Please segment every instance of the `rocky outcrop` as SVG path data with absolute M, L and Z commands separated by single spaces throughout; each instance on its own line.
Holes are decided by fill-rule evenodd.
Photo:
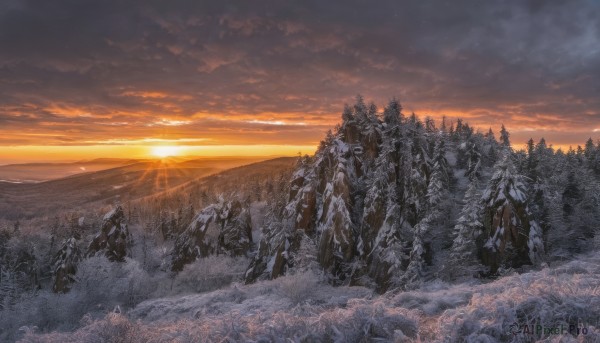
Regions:
M 368 106 L 359 97 L 357 104 L 344 110 L 342 124 L 336 132 L 328 135 L 313 158 L 301 159 L 292 179 L 287 205 L 281 216 L 266 230 L 259 245 L 257 254 L 246 275 L 246 281 L 251 282 L 257 279 L 276 277 L 289 268 L 294 268 L 294 256 L 298 256 L 299 241 L 310 242 L 315 245 L 315 260 L 326 272 L 333 284 L 361 284 L 360 279 L 367 274 L 375 278 L 376 282 L 385 283 L 389 280 L 392 265 L 401 268 L 401 263 L 390 257 L 406 255 L 411 241 L 399 243 L 401 239 L 411 240 L 410 235 L 402 235 L 400 231 L 403 224 L 400 202 L 405 199 L 398 193 L 404 181 L 404 165 L 395 149 L 402 138 L 400 105 L 394 102 L 386 111 L 389 124 L 383 123 L 378 117 L 374 105 Z M 385 234 L 379 235 L 383 227 Z
M 65 241 L 61 249 L 57 253 L 54 259 L 53 268 L 53 291 L 56 293 L 65 293 L 69 291 L 73 282 L 75 281 L 75 275 L 77 271 L 77 265 L 79 262 L 81 257 L 81 253 L 77 245 L 77 241 L 73 236 Z
M 252 241 L 252 228 L 251 217 L 248 208 L 243 206 L 241 202 L 237 200 L 233 200 L 224 204 L 220 209 L 217 222 L 220 226 L 218 245 L 218 253 L 234 256 L 243 255 L 250 249 Z
M 458 232 L 461 236 L 454 250 L 454 262 L 462 251 L 470 251 L 469 267 L 474 271 L 481 266 L 473 258 L 481 258 L 494 271 L 508 259 L 515 265 L 539 261 L 543 252 L 540 230 L 528 209 L 524 191 L 517 178 L 500 173 L 492 179 L 484 200 L 487 204 L 469 210 L 476 222 L 487 225 L 477 225 L 478 234 L 470 233 L 476 227 L 463 221 L 457 229 L 453 230 L 460 214 L 454 200 L 460 199 L 468 181 L 478 180 L 482 173 L 481 152 L 486 145 L 496 149 L 484 136 L 459 123 L 458 134 L 437 129 L 431 117 L 423 124 L 415 114 L 406 119 L 402 114 L 400 104 L 393 99 L 380 116 L 374 105 L 367 106 L 359 96 L 354 107 L 346 106 L 342 114 L 342 123 L 322 141 L 315 156 L 301 158 L 291 181 L 289 195 L 281 211 L 274 211 L 246 275 L 246 282 L 279 276 L 292 268 L 298 268 L 297 258 L 303 242 L 314 248 L 316 262 L 332 284 L 363 285 L 374 286 L 380 293 L 392 288 L 417 288 L 423 280 L 440 272 L 433 269 L 448 263 L 448 254 L 439 252 L 451 249 Z M 464 151 L 470 141 L 467 161 L 458 162 L 458 149 Z M 516 257 L 511 257 L 511 250 L 516 250 Z M 479 204 L 481 199 L 471 199 Z M 476 188 L 472 193 L 479 196 Z M 488 219 L 480 218 L 485 213 Z
M 251 247 L 252 241 L 252 231 L 251 218 L 248 208 L 238 200 L 224 201 L 207 206 L 195 216 L 188 228 L 176 239 L 172 256 L 172 263 L 171 267 L 173 271 L 181 271 L 185 265 L 193 262 L 198 258 L 206 257 L 212 254 L 223 254 L 232 256 L 245 255 Z
M 185 265 L 193 262 L 200 257 L 205 257 L 215 252 L 217 233 L 214 233 L 215 229 L 210 226 L 217 215 L 217 210 L 215 205 L 210 205 L 196 215 L 189 226 L 182 234 L 178 236 L 175 242 L 172 257 L 171 269 L 174 271 L 181 271 Z M 209 232 L 210 228 L 213 233 Z
M 96 235 L 90 244 L 87 251 L 88 256 L 94 255 L 100 253 L 104 253 L 109 260 L 112 261 L 123 262 L 128 254 L 131 244 L 131 238 L 122 208 L 119 204 L 116 208 L 109 212 L 104 216 L 100 232 Z
M 522 176 L 518 175 L 509 155 L 505 154 L 495 167 L 495 172 L 483 196 L 484 210 L 484 220 L 483 220 L 485 244 L 481 249 L 483 263 L 490 267 L 490 272 L 495 273 L 500 266 L 516 267 L 526 264 L 534 264 L 539 262 L 544 252 L 541 229 L 530 213 L 526 191 Z

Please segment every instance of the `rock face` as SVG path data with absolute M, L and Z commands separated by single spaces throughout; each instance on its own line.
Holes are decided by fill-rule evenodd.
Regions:
M 209 228 L 216 216 L 216 210 L 214 205 L 210 205 L 197 214 L 187 229 L 176 239 L 172 259 L 172 265 L 171 267 L 173 271 L 181 271 L 185 264 L 191 263 L 200 257 L 206 257 L 214 252 L 214 241 L 209 233 Z
M 177 237 L 172 255 L 172 271 L 181 271 L 185 265 L 193 262 L 198 258 L 204 257 L 214 254 L 223 254 L 232 256 L 245 255 L 252 245 L 252 230 L 250 212 L 239 200 L 226 201 L 222 201 L 208 206 L 198 213 L 184 232 Z
M 77 265 L 81 257 L 81 253 L 77 245 L 77 242 L 74 236 L 65 241 L 62 247 L 55 256 L 53 275 L 54 273 L 53 290 L 56 293 L 65 293 L 69 291 L 73 282 L 75 281 L 74 277 L 77 271 Z
M 360 97 L 353 108 L 347 107 L 342 115 L 343 123 L 336 132 L 327 136 L 314 157 L 301 160 L 292 179 L 287 206 L 279 217 L 264 233 L 257 254 L 246 275 L 247 283 L 262 278 L 275 278 L 293 266 L 298 257 L 300 242 L 314 242 L 316 249 L 316 259 L 334 284 L 362 284 L 366 275 L 374 280 L 382 290 L 388 287 L 393 273 L 401 273 L 406 269 L 414 235 L 411 226 L 406 218 L 412 218 L 415 222 L 421 219 L 425 204 L 428 165 L 424 139 L 412 137 L 424 132 L 418 121 L 411 123 L 403 120 L 400 104 L 393 100 L 386 109 L 383 122 L 377 115 L 373 105 L 367 107 Z M 422 188 L 406 187 L 411 176 L 419 177 Z M 412 153 L 413 149 L 418 152 L 416 158 Z
M 461 236 L 453 258 L 457 260 L 462 250 L 472 252 L 470 263 L 472 269 L 478 268 L 477 256 L 483 256 L 483 263 L 493 271 L 510 257 L 508 244 L 516 248 L 516 264 L 535 263 L 543 253 L 540 230 L 528 210 L 523 188 L 515 183 L 513 189 L 505 188 L 499 192 L 509 180 L 501 173 L 493 178 L 484 197 L 470 199 L 482 205 L 462 211 L 473 214 L 474 224 L 463 221 L 458 229 L 454 229 L 461 211 L 452 200 L 457 187 L 464 193 L 469 180 L 477 180 L 489 159 L 483 160 L 479 152 L 498 149 L 495 140 L 486 138 L 460 122 L 448 132 L 437 129 L 430 118 L 424 124 L 414 115 L 405 119 L 398 101 L 392 100 L 380 116 L 373 105 L 367 106 L 360 97 L 355 105 L 344 109 L 341 125 L 332 133 L 328 133 L 314 156 L 301 158 L 290 183 L 289 195 L 281 211 L 274 211 L 269 227 L 265 228 L 255 256 L 246 274 L 246 282 L 277 277 L 291 269 L 298 268 L 302 246 L 314 246 L 316 261 L 333 284 L 369 285 L 381 292 L 393 287 L 417 287 L 433 270 L 434 264 L 443 265 L 448 261 L 439 261 L 449 254 L 454 239 L 459 231 Z M 485 232 L 479 223 L 484 222 L 483 212 L 489 217 Z M 480 193 L 474 188 L 471 197 Z M 458 187 L 456 177 L 463 179 Z M 445 156 L 453 156 L 450 164 Z
M 528 206 L 525 184 L 521 176 L 517 174 L 510 158 L 507 153 L 495 167 L 495 172 L 483 196 L 484 207 L 484 235 L 487 239 L 483 248 L 483 263 L 491 268 L 492 273 L 496 272 L 500 265 L 508 265 L 512 267 L 517 267 L 525 264 L 538 263 L 544 253 L 544 248 L 541 229 L 532 216 Z
M 103 252 L 110 261 L 123 262 L 128 254 L 129 249 L 131 245 L 131 237 L 125 219 L 124 213 L 122 207 L 119 205 L 104 216 L 102 226 L 100 231 L 89 245 L 87 253 L 88 256 Z

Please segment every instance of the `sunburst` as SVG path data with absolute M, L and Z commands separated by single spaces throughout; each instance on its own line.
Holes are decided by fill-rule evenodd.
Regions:
M 156 147 L 152 147 L 151 152 L 152 155 L 160 158 L 165 158 L 171 156 L 176 156 L 180 155 L 181 151 L 181 147 L 177 146 L 154 146 Z

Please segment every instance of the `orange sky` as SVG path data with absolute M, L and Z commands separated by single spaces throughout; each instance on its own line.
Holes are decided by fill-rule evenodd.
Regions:
M 498 131 L 503 123 L 510 132 L 514 147 L 521 147 L 530 137 L 537 141 L 542 137 L 556 147 L 583 144 L 589 138 L 600 139 L 600 6 L 597 1 L 571 2 L 530 1 L 498 2 L 459 0 L 448 2 L 382 0 L 376 3 L 362 1 L 292 2 L 273 1 L 255 2 L 236 0 L 227 3 L 177 0 L 162 2 L 106 0 L 79 6 L 68 0 L 33 2 L 7 2 L 0 7 L 0 164 L 33 161 L 84 159 L 99 157 L 150 157 L 153 145 L 186 146 L 179 154 L 206 155 L 290 155 L 313 152 L 327 130 L 339 122 L 344 103 L 353 103 L 356 93 L 382 107 L 393 97 L 399 98 L 407 115 L 415 111 L 421 118 L 462 118 L 477 129 Z
M 2 147 L 2 156 L 0 164 L 6 164 L 47 161 L 52 162 L 67 162 L 109 157 L 114 158 L 132 158 L 136 159 L 151 158 L 159 158 L 167 156 L 284 156 L 294 156 L 299 153 L 306 154 L 312 154 L 317 146 L 305 145 L 226 145 L 204 146 L 168 145 L 99 145 L 77 146 L 36 146 L 38 145 Z
M 332 128 L 342 118 L 337 114 L 326 114 L 314 116 L 302 114 L 285 114 L 269 113 L 257 115 L 214 115 L 198 114 L 188 117 L 159 115 L 148 113 L 131 115 L 134 120 L 115 122 L 111 114 L 104 117 L 73 108 L 67 110 L 64 106 L 53 109 L 54 119 L 61 118 L 59 122 L 41 122 L 39 126 L 23 130 L 2 130 L 2 140 L 15 143 L 4 145 L 0 151 L 0 164 L 46 161 L 70 161 L 105 157 L 120 158 L 157 158 L 156 147 L 166 147 L 169 154 L 180 156 L 293 156 L 299 153 L 312 155 L 327 130 Z M 568 149 L 571 144 L 574 148 L 599 131 L 597 128 L 591 132 L 583 130 L 578 134 L 575 129 L 564 131 L 553 131 L 538 123 L 539 119 L 514 115 L 512 126 L 508 126 L 514 149 L 522 149 L 529 137 L 537 141 L 547 133 L 555 140 L 548 142 L 556 148 Z M 459 117 L 485 133 L 489 127 L 497 134 L 501 123 L 493 122 L 492 117 L 478 115 L 476 110 L 472 113 L 461 113 L 457 111 L 436 113 L 426 106 L 422 110 L 439 123 L 444 115 L 450 123 Z M 96 122 L 96 129 L 91 129 L 83 124 L 91 118 Z M 573 133 L 582 138 L 580 143 L 572 143 Z M 410 107 L 403 112 L 410 114 Z M 173 107 L 179 106 L 174 102 Z

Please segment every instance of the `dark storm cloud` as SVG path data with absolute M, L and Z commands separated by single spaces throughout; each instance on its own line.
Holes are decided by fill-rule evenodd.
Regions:
M 248 142 L 314 144 L 327 126 L 337 121 L 341 106 L 359 92 L 381 105 L 393 96 L 399 96 L 407 109 L 422 114 L 463 116 L 481 127 L 506 123 L 520 139 L 526 135 L 556 137 L 556 143 L 578 143 L 583 135 L 598 135 L 600 124 L 600 7 L 597 1 L 323 1 L 284 2 L 278 1 L 92 1 L 88 0 L 26 1 L 11 0 L 0 3 L 0 121 L 3 133 L 0 144 L 28 144 L 41 141 L 54 144 L 74 144 L 118 138 L 136 139 L 155 136 L 161 121 L 172 120 L 168 135 L 208 138 L 215 143 Z M 574 133 L 557 135 L 560 130 Z

